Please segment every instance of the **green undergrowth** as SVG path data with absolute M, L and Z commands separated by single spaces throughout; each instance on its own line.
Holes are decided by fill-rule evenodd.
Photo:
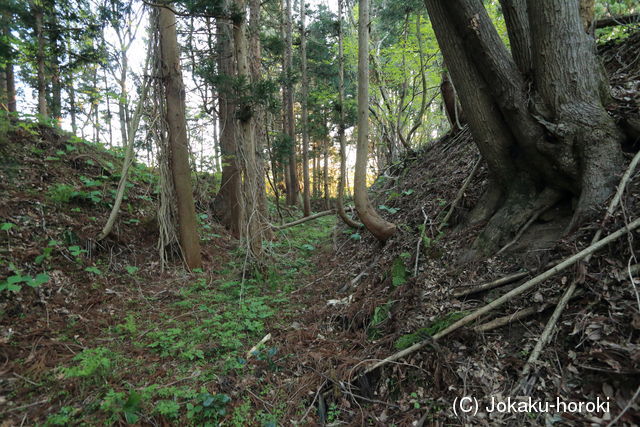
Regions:
M 307 283 L 315 268 L 315 258 L 330 241 L 329 237 L 335 221 L 334 217 L 325 217 L 310 223 L 282 231 L 274 242 L 264 242 L 268 258 L 267 267 L 250 269 L 243 248 L 234 250 L 228 261 L 217 270 L 186 274 L 178 287 L 172 281 L 172 299 L 150 298 L 137 302 L 117 324 L 103 331 L 100 344 L 86 349 L 63 366 L 58 367 L 46 383 L 50 392 L 57 394 L 58 410 L 48 417 L 46 424 L 51 425 L 154 422 L 162 421 L 175 425 L 279 425 L 286 406 L 286 399 L 267 410 L 263 407 L 254 407 L 249 392 L 223 386 L 231 378 L 257 377 L 251 388 L 254 394 L 272 395 L 276 390 L 263 379 L 266 373 L 278 372 L 281 361 L 289 356 L 282 353 L 276 341 L 268 341 L 247 358 L 247 352 L 267 334 L 285 325 L 287 314 L 295 310 L 287 295 Z

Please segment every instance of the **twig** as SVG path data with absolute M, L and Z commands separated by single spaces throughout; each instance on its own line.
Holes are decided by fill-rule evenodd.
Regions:
M 539 307 L 529 307 L 506 316 L 499 317 L 481 325 L 475 327 L 473 331 L 480 332 L 486 332 L 506 325 L 530 316 L 540 313 L 558 302 L 559 298 L 554 298 Z M 572 298 L 582 295 L 583 292 L 579 290 L 573 294 Z
M 605 238 L 575 254 L 561 262 L 554 267 L 531 279 L 497 299 L 466 316 L 432 337 L 428 339 L 415 344 L 382 360 L 369 368 L 366 369 L 365 373 L 370 372 L 388 363 L 404 357 L 445 336 L 470 323 L 485 314 L 511 300 L 561 271 L 566 269 L 579 261 L 610 243 L 630 231 L 634 230 L 640 226 L 640 217 L 626 226 L 609 235 Z
M 417 276 L 418 270 L 420 250 L 421 244 L 423 240 L 423 237 L 426 231 L 426 225 L 428 220 L 428 216 L 425 214 L 424 205 L 421 209 L 424 217 L 424 219 L 421 232 L 417 240 L 416 249 L 416 255 L 414 267 L 414 277 Z
M 321 391 L 324 387 L 327 382 L 325 379 L 318 388 L 311 403 L 304 414 L 300 419 L 299 423 L 297 424 L 302 424 L 309 413 L 313 407 L 320 394 Z
M 366 274 L 373 266 L 377 264 L 381 256 L 382 255 L 378 255 L 373 261 L 371 264 L 370 264 L 356 276 L 356 277 L 339 289 L 339 293 L 345 292 L 350 288 L 356 285 Z
M 6 412 L 11 412 L 16 411 L 45 403 L 49 402 L 49 399 L 45 399 L 40 401 L 39 401 L 29 404 L 24 405 L 17 407 L 11 408 L 6 410 Z
M 282 225 L 271 225 L 272 228 L 276 230 L 280 230 L 294 226 L 298 225 L 307 221 L 316 219 L 325 216 L 333 214 L 335 210 L 327 210 L 298 220 Z
M 614 426 L 619 420 L 626 412 L 631 406 L 638 397 L 640 394 L 640 385 L 634 394 L 627 403 L 622 411 L 608 424 L 607 423 L 607 427 Z
M 547 190 L 542 192 L 541 199 L 541 206 L 535 211 L 533 213 L 530 218 L 511 241 L 501 248 L 496 254 L 497 255 L 503 252 L 516 243 L 529 228 L 542 214 L 553 206 L 561 197 L 561 193 L 554 190 Z
M 531 274 L 531 271 L 525 271 L 512 274 L 490 282 L 477 286 L 460 288 L 459 290 L 454 290 L 453 296 L 458 297 L 469 295 L 496 288 L 502 286 L 506 285 L 513 282 L 525 277 Z M 553 263 L 549 263 L 545 265 L 546 268 L 553 266 Z
M 255 345 L 247 352 L 246 357 L 247 360 L 252 357 L 254 353 L 261 345 L 265 343 L 269 340 L 271 339 L 271 333 L 269 333 L 265 336 Z
M 447 223 L 457 206 L 457 205 L 462 198 L 467 188 L 478 170 L 482 160 L 481 156 L 476 162 L 472 170 L 469 175 L 465 180 L 462 186 L 459 190 L 454 200 L 451 205 L 449 210 L 439 225 L 437 230 L 440 231 Z

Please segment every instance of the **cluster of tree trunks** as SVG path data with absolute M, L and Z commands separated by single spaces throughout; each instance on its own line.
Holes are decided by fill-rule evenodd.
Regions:
M 511 44 L 511 52 L 504 45 L 480 0 L 453 0 L 446 2 L 425 0 L 434 30 L 476 143 L 489 168 L 490 182 L 486 194 L 472 213 L 470 221 L 489 221 L 474 245 L 475 250 L 485 254 L 493 252 L 515 234 L 534 212 L 556 200 L 573 198 L 575 208 L 570 228 L 576 227 L 598 210 L 614 189 L 622 163 L 620 144 L 624 136 L 605 108 L 609 101 L 608 82 L 596 57 L 593 37 L 587 35 L 577 2 L 557 2 L 553 0 L 501 0 Z

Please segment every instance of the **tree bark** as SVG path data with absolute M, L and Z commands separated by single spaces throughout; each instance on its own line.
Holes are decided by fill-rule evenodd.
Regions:
M 356 159 L 354 178 L 354 196 L 355 206 L 360 219 L 368 230 L 379 240 L 385 242 L 396 232 L 396 225 L 386 221 L 376 212 L 368 198 L 367 189 L 367 177 L 369 134 L 369 123 L 368 119 L 369 105 L 369 32 L 370 25 L 369 14 L 369 0 L 359 0 L 358 41 L 358 129 Z
M 287 199 L 287 204 L 292 205 L 297 204 L 298 194 L 297 164 L 296 153 L 296 142 L 294 114 L 293 78 L 292 57 L 292 28 L 291 5 L 291 0 L 284 0 L 285 6 L 285 34 L 284 75 L 284 86 L 283 91 L 284 101 L 284 132 L 290 140 L 291 145 L 291 149 L 288 160 L 288 174 Z
M 223 225 L 229 229 L 235 238 L 241 239 L 244 220 L 244 214 L 241 199 L 241 172 L 236 137 L 236 122 L 233 117 L 236 109 L 232 88 L 224 82 L 235 75 L 233 38 L 230 20 L 223 18 L 218 18 L 216 23 L 218 36 L 218 59 L 219 73 L 227 79 L 223 79 L 218 88 L 219 115 L 220 129 L 220 145 L 222 164 L 222 176 L 219 192 L 214 202 L 214 208 Z
M 338 47 L 339 75 L 338 73 L 339 117 L 338 132 L 340 148 L 340 173 L 338 183 L 336 202 L 336 208 L 338 216 L 349 226 L 355 228 L 359 228 L 363 226 L 352 219 L 346 213 L 344 207 L 344 193 L 345 181 L 347 173 L 346 168 L 346 142 L 345 129 L 346 125 L 345 114 L 344 61 L 343 34 L 343 0 L 338 0 Z
M 260 214 L 261 227 L 264 239 L 273 239 L 272 229 L 268 226 L 269 218 L 265 178 L 266 172 L 264 154 L 264 150 L 266 135 L 266 117 L 264 109 L 261 105 L 255 105 L 254 119 L 255 133 L 255 150 L 257 173 L 256 178 L 258 205 L 258 210 Z M 249 39 L 250 65 L 253 84 L 256 84 L 262 78 L 260 34 L 260 28 L 261 24 L 260 17 L 260 0 L 249 0 L 250 15 L 249 22 Z
M 246 238 L 249 243 L 249 249 L 256 260 L 262 257 L 262 231 L 258 200 L 258 193 L 257 176 L 259 172 L 256 160 L 255 127 L 255 113 L 252 106 L 247 103 L 239 106 L 239 110 L 243 114 L 236 114 L 238 137 L 238 145 L 242 150 L 242 162 L 244 177 L 242 184 L 244 188 L 244 206 L 246 213 Z M 246 19 L 243 15 L 242 19 L 234 19 L 233 31 L 235 51 L 235 55 L 237 62 L 237 79 L 248 82 L 252 79 L 249 67 L 249 50 L 247 45 L 246 24 Z M 246 7 L 245 0 L 236 0 L 236 9 L 244 14 Z
M 466 116 L 478 148 L 488 164 L 493 188 L 487 194 L 498 210 L 485 210 L 491 219 L 473 247 L 486 254 L 494 251 L 512 235 L 538 209 L 561 195 L 580 197 L 571 225 L 578 224 L 607 198 L 615 185 L 615 176 L 621 165 L 620 133 L 602 105 L 600 90 L 604 86 L 594 52 L 593 41 L 583 31 L 577 5 L 549 0 L 542 1 L 502 0 L 514 56 L 506 50 L 480 0 L 452 0 L 444 4 L 435 0 L 425 0 L 437 38 L 466 112 Z M 527 80 L 533 79 L 533 94 Z
M 300 46 L 301 64 L 302 80 L 301 84 L 302 100 L 302 150 L 303 158 L 302 162 L 303 170 L 303 213 L 305 217 L 311 215 L 310 196 L 309 158 L 308 152 L 309 148 L 308 117 L 308 88 L 307 65 L 306 45 L 305 8 L 305 0 L 300 0 Z
M 181 250 L 188 268 L 193 269 L 202 267 L 199 238 L 192 190 L 185 113 L 185 89 L 183 84 L 180 63 L 180 54 L 177 39 L 175 14 L 167 8 L 159 7 L 160 46 L 162 58 L 162 70 L 163 78 L 166 89 L 166 119 L 168 130 L 168 136 L 170 151 L 170 164 L 177 201 L 177 208 L 179 224 L 179 237 Z
M 36 63 L 37 71 L 37 84 L 38 106 L 38 113 L 45 118 L 48 117 L 46 94 L 45 54 L 45 42 L 43 28 L 43 9 L 32 1 L 30 4 L 30 8 L 35 20 L 35 33 L 37 45 Z

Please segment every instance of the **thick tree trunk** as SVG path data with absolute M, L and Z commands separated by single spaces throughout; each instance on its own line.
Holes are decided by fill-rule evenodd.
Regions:
M 301 84 L 302 100 L 302 150 L 303 158 L 302 162 L 303 170 L 303 213 L 305 217 L 311 215 L 310 196 L 309 158 L 308 154 L 309 148 L 308 117 L 308 88 L 307 65 L 305 23 L 305 0 L 300 0 L 300 24 L 301 28 L 300 35 L 300 46 L 301 64 L 302 80 Z
M 258 193 L 257 176 L 259 172 L 256 160 L 255 127 L 255 113 L 250 105 L 239 105 L 238 110 L 244 113 L 236 114 L 238 137 L 237 142 L 242 151 L 242 163 L 244 175 L 243 184 L 244 207 L 246 212 L 246 238 L 249 243 L 249 248 L 253 256 L 258 259 L 262 257 L 262 237 L 260 216 L 258 200 Z M 249 66 L 249 52 L 245 30 L 246 26 L 246 19 L 244 18 L 234 21 L 233 30 L 235 53 L 237 64 L 237 77 L 248 82 L 251 78 Z M 246 7 L 244 0 L 236 0 L 235 6 L 237 10 L 244 12 Z
M 233 236 L 239 239 L 242 235 L 244 220 L 244 214 L 241 199 L 241 172 L 237 147 L 234 115 L 236 108 L 233 98 L 232 89 L 229 85 L 221 83 L 218 89 L 220 134 L 220 144 L 222 164 L 222 177 L 219 192 L 214 202 L 214 210 L 221 221 L 231 232 Z M 216 23 L 218 36 L 218 57 L 219 73 L 228 78 L 235 75 L 234 52 L 231 23 L 227 19 L 218 18 Z
M 573 156 L 578 172 L 579 201 L 570 227 L 578 225 L 582 220 L 594 214 L 615 188 L 623 162 L 620 145 L 624 137 L 602 104 L 608 93 L 601 93 L 603 87 L 609 87 L 595 54 L 594 41 L 584 31 L 577 8 L 568 6 L 558 9 L 553 0 L 528 1 L 529 17 L 533 43 L 534 80 L 543 102 L 546 128 Z
M 349 226 L 355 228 L 363 227 L 362 225 L 352 219 L 346 213 L 344 207 L 344 193 L 345 181 L 347 173 L 346 168 L 346 158 L 345 113 L 344 62 L 343 35 L 343 0 L 338 0 L 338 43 L 339 79 L 338 84 L 339 94 L 339 117 L 338 132 L 340 148 L 340 172 L 338 182 L 336 201 L 336 208 L 338 216 Z
M 370 24 L 369 15 L 369 0 L 359 0 L 358 41 L 358 129 L 355 171 L 354 176 L 354 196 L 355 206 L 360 219 L 368 230 L 379 240 L 385 242 L 396 232 L 396 226 L 386 221 L 376 212 L 368 198 L 367 187 L 368 150 L 369 142 L 369 123 L 368 119 L 369 105 L 369 31 Z
M 187 266 L 191 269 L 202 267 L 199 238 L 192 190 L 185 113 L 185 89 L 183 84 L 180 63 L 180 53 L 177 41 L 175 14 L 167 8 L 159 7 L 160 46 L 162 58 L 162 75 L 166 89 L 166 119 L 168 130 L 168 138 L 170 150 L 170 164 L 175 189 L 179 226 L 179 237 L 181 249 Z
M 264 239 L 273 239 L 273 233 L 271 229 L 268 225 L 269 219 L 265 179 L 266 173 L 264 154 L 264 148 L 266 136 L 266 124 L 265 119 L 266 117 L 263 106 L 256 105 L 254 114 L 255 138 L 255 150 L 257 173 L 256 178 L 258 205 L 258 209 L 260 216 L 261 227 Z M 249 38 L 250 64 L 252 80 L 255 83 L 259 82 L 262 78 L 260 34 L 260 28 L 261 24 L 260 17 L 260 0 L 249 0 L 250 13 L 249 26 Z
M 557 201 L 562 194 L 580 196 L 572 224 L 576 225 L 606 199 L 613 188 L 621 163 L 620 134 L 602 106 L 600 91 L 604 85 L 594 53 L 593 41 L 584 33 L 576 4 L 558 3 L 552 0 L 502 0 L 514 54 L 510 54 L 499 37 L 480 0 L 452 0 L 445 4 L 435 0 L 425 0 L 437 38 L 465 109 L 465 114 L 477 145 L 488 164 L 493 187 L 479 208 L 487 217 L 494 211 L 486 206 L 498 207 L 473 247 L 486 254 L 494 251 L 509 238 L 537 211 Z M 534 78 L 534 94 L 530 93 L 526 78 Z

